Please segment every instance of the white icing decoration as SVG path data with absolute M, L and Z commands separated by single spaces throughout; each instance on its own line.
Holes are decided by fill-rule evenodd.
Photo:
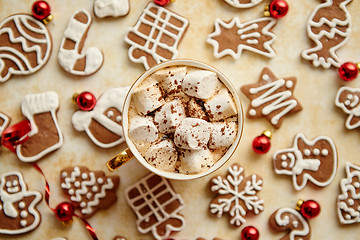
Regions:
M 4 114 L 0 112 L 0 118 L 3 122 L 1 126 L 0 124 L 0 136 L 2 133 L 7 127 L 10 123 L 10 121 L 9 117 Z M 1 63 L 0 65 L 0 70 L 1 68 Z M 0 48 L 1 50 L 1 46 Z
M 349 206 L 350 206 L 354 205 L 354 200 L 352 199 L 348 199 L 348 201 L 347 201 Z
M 332 66 L 339 68 L 341 64 L 339 58 L 335 52 L 346 43 L 350 35 L 351 31 L 351 16 L 345 6 L 352 0 L 346 0 L 341 3 L 337 6 L 335 6 L 339 3 L 333 3 L 333 0 L 326 0 L 326 2 L 318 5 L 312 13 L 309 19 L 307 26 L 308 37 L 317 45 L 311 49 L 307 49 L 302 52 L 302 56 L 304 59 L 312 61 L 315 67 L 321 66 L 324 68 L 329 68 Z M 344 40 L 331 48 L 329 50 L 330 57 L 326 59 L 323 57 L 315 53 L 321 51 L 324 47 L 320 41 L 320 39 L 325 37 L 332 41 L 337 34 L 345 38 Z M 330 20 L 323 17 L 320 18 L 319 22 L 315 22 L 314 19 L 317 18 L 318 11 L 324 11 L 323 7 L 328 9 L 327 10 L 331 11 L 330 7 L 335 9 L 333 10 L 342 10 L 345 14 L 345 20 L 341 20 L 334 17 Z M 330 28 L 330 31 L 322 30 L 317 34 L 315 35 L 311 28 L 320 28 L 325 25 L 327 25 L 325 29 Z M 336 27 L 343 27 L 348 26 L 344 33 Z
M 69 189 L 68 192 L 69 195 L 73 195 L 74 193 L 74 189 Z
M 305 149 L 304 152 L 305 157 L 306 156 L 310 156 L 311 155 L 311 151 L 309 149 Z
M 66 172 L 62 172 L 61 175 L 63 178 L 67 177 L 67 173 Z
M 97 192 L 99 190 L 97 186 L 93 186 L 92 189 L 93 192 Z
M 84 173 L 82 173 L 81 176 L 82 179 L 84 180 L 88 178 L 88 174 Z
M 154 60 L 158 63 L 169 60 L 157 54 L 156 52 L 158 48 L 162 48 L 172 53 L 172 59 L 177 58 L 178 52 L 177 48 L 179 43 L 183 36 L 190 22 L 187 19 L 152 2 L 150 2 L 145 9 L 144 9 L 135 26 L 129 29 L 128 31 L 140 37 L 146 41 L 145 45 L 141 45 L 135 42 L 128 38 L 128 34 L 125 35 L 125 42 L 131 45 L 128 52 L 128 55 L 131 61 L 138 63 L 142 63 L 146 70 L 150 68 L 145 56 L 138 58 L 133 57 L 133 53 L 135 50 L 139 50 L 143 51 L 152 56 Z M 160 42 L 160 36 L 165 35 L 175 40 L 171 47 L 168 44 Z M 139 31 L 139 27 L 143 24 L 150 26 L 151 28 L 149 35 L 145 35 L 145 34 Z M 175 19 L 182 24 L 181 27 L 176 26 L 168 22 L 170 18 Z M 159 31 L 158 36 L 155 40 L 148 36 L 153 36 L 155 31 Z M 169 27 L 177 31 L 177 34 L 175 34 L 166 29 Z M 149 17 L 155 19 L 153 23 L 144 18 Z M 156 9 L 157 15 L 150 11 L 150 9 Z M 165 19 L 161 18 L 165 14 Z
M 360 94 L 360 88 L 352 88 L 347 86 L 343 86 L 338 90 L 337 95 L 335 100 L 335 104 L 336 106 L 341 108 L 346 114 L 350 114 L 348 116 L 345 124 L 346 128 L 351 130 L 360 127 L 360 121 L 358 121 L 352 124 L 351 122 L 354 117 L 359 118 L 360 116 L 360 110 L 359 97 L 356 95 Z M 351 102 L 352 103 L 347 104 L 345 103 L 347 100 L 343 103 L 344 102 L 340 102 L 340 98 L 341 94 L 345 91 L 350 91 L 354 96 L 354 97 Z M 353 109 L 348 109 L 346 106 L 350 105 Z
M 22 219 L 20 223 L 22 228 L 14 230 L 8 229 L 0 229 L 0 234 L 10 234 L 10 235 L 26 233 L 34 229 L 39 225 L 40 221 L 40 216 L 38 212 L 34 207 L 41 201 L 42 197 L 39 192 L 32 191 L 28 191 L 25 183 L 21 173 L 17 172 L 9 172 L 1 175 L 0 186 L 0 206 L 2 203 L 2 208 L 5 215 L 10 218 L 15 218 L 24 215 L 23 210 L 19 213 L 14 205 L 15 203 L 19 202 L 18 206 L 21 210 L 27 207 L 28 214 L 33 217 L 33 222 L 28 223 Z M 9 193 L 5 191 L 7 183 L 5 179 L 10 176 L 16 176 L 18 180 L 19 191 L 15 193 Z M 26 206 L 25 202 L 21 201 L 23 199 L 27 197 L 34 197 L 33 201 L 27 206 Z
M 108 111 L 107 116 L 108 117 L 110 118 L 114 116 L 114 112 L 112 111 Z
M 287 160 L 287 156 L 286 155 L 282 155 L 281 158 L 283 161 Z
M 297 101 L 294 99 L 288 99 L 292 96 L 292 92 L 288 90 L 275 93 L 278 89 L 285 85 L 285 79 L 278 79 L 278 80 L 265 84 L 255 88 L 250 88 L 249 91 L 250 94 L 256 94 L 265 90 L 261 95 L 251 101 L 251 106 L 255 108 L 268 103 L 272 101 L 271 103 L 262 108 L 262 115 L 269 115 L 274 111 L 283 108 L 282 111 L 273 116 L 270 121 L 272 125 L 277 125 L 280 119 L 288 113 L 297 106 Z
M 85 206 L 86 208 L 86 203 L 85 202 L 81 202 L 80 205 L 80 207 L 84 208 Z
M 16 146 L 16 153 L 19 159 L 24 162 L 33 162 L 38 160 L 47 154 L 51 152 L 56 150 L 62 146 L 63 142 L 63 137 L 56 116 L 56 112 L 59 107 L 59 102 L 57 93 L 51 91 L 37 94 L 29 94 L 25 96 L 22 100 L 21 107 L 23 115 L 30 121 L 31 131 L 27 134 L 30 138 L 35 135 L 39 132 L 38 127 L 35 122 L 34 117 L 35 114 L 50 112 L 53 121 L 57 131 L 59 139 L 57 143 L 43 150 L 37 154 L 33 156 L 23 156 L 21 152 L 22 146 L 21 144 Z
M 286 82 L 286 87 L 289 89 L 293 87 L 293 82 L 289 80 L 287 81 Z
M 360 183 L 359 182 L 355 182 L 354 184 L 355 188 L 359 188 L 360 187 Z
M 20 215 L 22 218 L 26 218 L 28 216 L 28 212 L 24 210 L 20 212 Z
M 121 114 L 124 101 L 127 93 L 130 87 L 123 87 L 121 88 L 113 88 L 108 90 L 101 95 L 92 111 L 85 111 L 79 110 L 74 113 L 72 117 L 72 123 L 74 127 L 77 131 L 85 131 L 91 140 L 98 146 L 104 148 L 108 148 L 116 146 L 124 142 L 123 130 L 121 125 L 113 121 L 107 117 L 103 114 L 108 108 L 113 107 L 117 109 Z M 109 143 L 103 143 L 96 139 L 93 134 L 90 130 L 90 124 L 93 118 L 105 128 L 120 137 L 119 139 L 113 142 Z
M 168 182 L 165 178 L 159 177 L 161 180 L 158 184 L 150 188 L 147 183 L 147 180 L 156 176 L 155 174 L 151 173 L 140 180 L 125 190 L 126 194 L 125 195 L 127 201 L 130 206 L 134 211 L 137 217 L 137 229 L 143 234 L 147 233 L 151 231 L 155 239 L 164 239 L 168 238 L 172 231 L 182 231 L 185 227 L 185 220 L 183 216 L 178 214 L 184 207 L 184 202 L 181 196 L 175 192 Z M 163 223 L 170 218 L 174 218 L 181 222 L 178 226 L 166 225 L 165 232 L 163 235 L 159 235 L 157 230 L 157 226 Z M 177 200 L 180 204 L 180 206 L 170 213 L 169 213 L 164 209 L 169 203 Z M 153 214 L 157 221 L 157 224 L 150 225 L 143 227 L 139 224 L 149 219 Z M 159 202 L 158 197 L 164 194 L 169 194 L 171 197 L 166 201 L 162 203 Z M 133 198 L 129 198 L 129 192 L 137 188 L 139 195 Z M 143 215 L 139 210 L 145 207 L 149 207 L 151 211 L 150 211 Z M 144 201 L 140 204 L 133 205 L 140 200 Z M 162 189 L 161 191 L 157 191 L 155 195 L 154 191 L 157 189 Z M 145 196 L 150 195 L 150 200 Z
M 323 156 L 327 156 L 329 153 L 330 152 L 326 149 L 322 149 L 321 152 L 322 157 Z
M 276 173 L 279 174 L 292 175 L 293 185 L 296 190 L 300 190 L 304 188 L 309 181 L 316 185 L 320 187 L 324 187 L 330 184 L 334 178 L 336 173 L 337 167 L 337 153 L 334 142 L 329 137 L 325 136 L 320 136 L 311 141 L 310 141 L 302 134 L 300 133 L 296 135 L 292 148 L 280 150 L 275 153 L 273 157 L 274 168 Z M 312 159 L 306 158 L 307 156 L 300 151 L 297 144 L 300 139 L 305 142 L 306 146 L 310 147 L 315 145 L 318 141 L 322 140 L 327 142 L 328 146 L 323 146 L 331 149 L 332 155 L 327 157 L 326 159 L 322 159 L 324 156 Z M 330 176 L 326 176 L 326 180 L 324 175 L 321 181 L 316 178 L 312 174 L 307 172 L 302 175 L 303 177 L 302 182 L 299 186 L 297 179 L 298 176 L 302 174 L 304 170 L 312 171 L 315 174 L 321 165 L 322 164 L 331 164 L 333 171 Z M 293 169 L 277 169 L 275 166 L 276 160 L 279 155 L 282 157 L 286 153 L 288 157 L 293 156 L 292 160 L 295 163 L 288 165 Z
M 116 118 L 116 122 L 121 123 L 121 118 L 122 120 L 121 116 L 117 116 Z
M 74 186 L 78 188 L 79 186 L 80 188 L 80 182 L 78 181 L 77 180 L 74 184 Z
M 129 0 L 95 0 L 94 3 L 94 12 L 96 16 L 96 17 L 100 18 L 109 17 L 115 17 L 124 16 L 128 14 L 130 9 L 130 4 Z
M 236 59 L 240 58 L 243 50 L 248 50 L 266 57 L 272 58 L 276 56 L 276 52 L 272 49 L 271 45 L 276 39 L 276 35 L 269 31 L 276 23 L 278 21 L 271 17 L 265 17 L 253 20 L 241 24 L 239 17 L 235 17 L 228 23 L 227 23 L 218 18 L 215 21 L 215 30 L 213 33 L 209 34 L 206 41 L 214 47 L 213 53 L 216 58 L 221 58 L 227 55 L 229 55 Z M 240 29 L 238 32 L 240 38 L 252 37 L 252 38 L 256 37 L 260 39 L 260 35 L 256 35 L 253 33 L 250 35 L 246 35 L 242 37 L 245 32 L 250 31 L 256 30 L 260 27 L 257 23 L 265 22 L 263 21 L 269 21 L 269 23 L 262 29 L 261 34 L 271 38 L 263 44 L 263 48 L 267 51 L 262 51 L 253 46 L 257 45 L 259 41 L 247 41 L 247 45 L 243 44 L 239 44 L 236 52 L 229 48 L 222 50 L 224 51 L 219 52 L 219 42 L 212 38 L 218 36 L 222 33 L 221 28 L 232 29 L 235 25 Z
M 274 218 L 277 225 L 282 227 L 288 225 L 290 221 L 289 216 L 285 215 L 283 215 L 287 213 L 290 214 L 294 216 L 300 221 L 301 225 L 303 228 L 301 230 L 297 229 L 292 230 L 289 234 L 287 239 L 292 240 L 296 240 L 300 238 L 298 237 L 304 236 L 304 237 L 309 235 L 310 233 L 310 227 L 308 223 L 304 217 L 297 211 L 291 208 L 282 208 L 278 210 L 277 211 Z M 295 221 L 292 222 L 295 228 L 296 228 L 294 224 Z M 296 225 L 300 225 L 298 221 Z
M 4 46 L 0 46 L 0 67 L 0 73 L 5 66 L 6 68 L 4 59 L 9 60 L 17 66 L 9 68 L 8 73 L 3 77 L 0 76 L 0 82 L 5 82 L 10 78 L 12 74 L 17 75 L 26 75 L 34 73 L 44 66 L 50 57 L 52 46 L 51 37 L 45 25 L 31 16 L 22 14 L 18 14 L 7 17 L 0 24 L 0 35 L 7 34 L 11 43 L 14 44 L 20 43 L 23 51 L 22 53 L 12 47 Z M 13 31 L 8 27 L 3 26 L 11 21 L 13 21 L 17 30 L 19 31 L 21 36 L 15 37 Z M 36 66 L 32 67 L 28 58 L 23 53 L 34 53 L 36 56 Z M 45 44 L 46 46 L 44 54 L 39 44 Z M 35 38 L 34 34 L 40 34 L 39 38 Z M 31 26 L 28 22 L 35 25 L 36 27 Z M 32 33 L 29 35 L 28 31 Z
M 255 6 L 263 1 L 264 0 L 251 0 L 250 2 L 246 1 L 248 3 L 242 3 L 242 0 L 223 0 L 227 3 L 232 6 L 236 8 L 250 8 Z
M 268 74 L 263 74 L 262 77 L 263 80 L 266 81 L 270 81 L 271 80 Z
M 91 199 L 92 195 L 92 193 L 87 193 L 86 195 L 87 199 Z
M 284 169 L 285 168 L 288 166 L 288 163 L 284 161 L 281 163 L 281 165 Z
M 97 181 L 99 184 L 103 184 L 104 182 L 105 181 L 101 178 L 98 178 Z
M 6 187 L 9 188 L 12 186 L 11 182 L 6 182 Z
M 296 229 L 298 226 L 299 222 L 295 220 L 292 222 L 292 224 Z
M 66 71 L 74 75 L 89 75 L 94 73 L 99 70 L 102 65 L 103 61 L 103 55 L 100 49 L 95 47 L 91 47 L 82 52 L 84 53 L 79 53 L 79 48 L 83 43 L 85 41 L 84 37 L 87 33 L 87 31 L 90 27 L 91 23 L 91 16 L 86 10 L 82 9 L 74 13 L 69 22 L 68 26 L 65 31 L 62 40 L 58 54 L 58 61 L 61 67 Z M 86 58 L 86 65 L 84 71 L 79 71 L 73 69 L 77 61 L 82 58 Z M 80 13 L 86 15 L 87 19 L 87 23 L 82 23 L 75 19 L 75 16 Z M 65 49 L 64 45 L 67 39 L 75 42 L 74 49 Z
M 313 154 L 316 156 L 320 154 L 320 150 L 316 148 L 314 149 L 313 150 Z
M 251 109 L 250 108 L 249 113 L 251 116 L 255 116 L 256 114 L 256 110 L 255 109 Z

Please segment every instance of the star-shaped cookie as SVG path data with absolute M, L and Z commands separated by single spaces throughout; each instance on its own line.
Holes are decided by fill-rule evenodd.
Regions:
M 281 78 L 277 78 L 271 70 L 267 68 L 264 68 L 257 83 L 245 85 L 241 87 L 242 92 L 251 100 L 247 113 L 247 117 L 251 119 L 263 117 L 267 119 L 275 128 L 279 128 L 285 115 L 301 111 L 303 107 L 293 95 L 294 88 L 297 81 L 295 77 Z

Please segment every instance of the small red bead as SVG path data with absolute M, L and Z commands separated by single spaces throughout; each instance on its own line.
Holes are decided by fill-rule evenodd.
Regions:
M 270 15 L 275 18 L 279 18 L 283 17 L 287 14 L 288 10 L 288 3 L 284 0 L 273 0 L 270 4 L 269 9 Z
M 86 91 L 79 94 L 76 98 L 76 102 L 80 109 L 84 111 L 90 111 L 95 107 L 96 103 L 96 97 L 91 93 Z
M 255 227 L 251 226 L 248 226 L 244 228 L 241 233 L 241 240 L 258 240 L 259 238 L 259 233 L 257 229 Z
M 359 72 L 359 70 L 356 64 L 351 62 L 347 62 L 343 64 L 342 64 L 338 70 L 339 74 L 340 77 L 345 81 L 350 81 L 356 78 Z
M 253 149 L 256 153 L 260 154 L 264 154 L 268 152 L 270 148 L 271 145 L 270 138 L 262 134 L 262 135 L 255 137 L 252 144 Z
M 154 2 L 158 5 L 163 6 L 167 5 L 170 1 L 171 0 L 154 0 Z
M 57 218 L 61 221 L 66 222 L 71 221 L 74 215 L 74 209 L 73 207 L 70 203 L 66 202 L 62 202 L 64 203 L 60 203 L 55 209 L 55 214 Z
M 32 8 L 32 13 L 35 18 L 39 20 L 43 20 L 44 19 L 50 15 L 51 11 L 50 5 L 45 1 L 37 1 L 33 3 Z
M 320 211 L 320 206 L 316 201 L 312 200 L 307 200 L 301 205 L 300 212 L 302 215 L 304 217 L 308 219 L 314 218 L 315 217 L 319 215 Z

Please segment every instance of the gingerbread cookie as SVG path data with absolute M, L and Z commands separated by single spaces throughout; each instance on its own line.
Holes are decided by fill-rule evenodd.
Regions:
M 213 33 L 209 34 L 206 41 L 214 47 L 213 55 L 217 58 L 221 58 L 227 55 L 229 55 L 236 59 L 240 58 L 243 50 L 248 50 L 266 57 L 272 58 L 277 55 L 271 46 L 276 39 L 276 35 L 271 31 L 277 22 L 274 18 L 266 17 L 249 21 L 241 24 L 239 17 L 234 17 L 230 22 L 225 22 L 217 18 L 215 21 L 215 30 Z
M 51 54 L 52 46 L 52 42 L 50 34 L 44 24 L 33 17 L 29 15 L 21 14 L 15 14 L 17 15 L 12 15 L 4 19 L 0 24 L 0 82 L 5 82 L 13 75 L 28 75 L 34 73 L 43 67 L 47 62 Z
M 251 100 L 247 113 L 247 117 L 251 119 L 263 117 L 267 119 L 275 128 L 279 128 L 284 118 L 287 114 L 294 113 L 301 111 L 302 107 L 298 101 L 293 95 L 293 92 L 297 81 L 295 77 L 282 78 L 278 79 L 268 68 L 264 68 L 257 83 L 245 85 L 241 87 L 241 91 Z
M 264 0 L 223 0 L 227 3 L 232 6 L 236 8 L 250 8 L 255 6 L 263 1 Z
M 348 163 L 346 165 L 346 178 L 343 178 L 340 183 L 341 190 L 341 194 L 337 197 L 337 210 L 339 221 L 343 224 L 347 224 L 360 223 L 360 166 Z
M 169 237 L 171 233 L 180 231 L 184 228 L 185 220 L 183 216 L 179 212 L 184 208 L 184 202 L 180 195 L 175 192 L 168 181 L 168 180 L 152 173 L 147 175 L 142 179 L 126 189 L 126 198 L 128 203 L 135 213 L 137 217 L 137 221 L 136 222 L 138 230 L 142 233 L 152 232 L 153 236 L 157 239 L 165 239 Z
M 269 224 L 272 229 L 279 232 L 287 232 L 286 236 L 280 239 L 298 240 L 302 239 L 303 240 L 309 240 L 311 236 L 311 231 L 310 226 L 307 221 L 299 212 L 294 209 L 290 208 L 281 208 L 272 214 L 269 219 Z
M 85 76 L 93 74 L 99 70 L 103 63 L 103 55 L 100 49 L 95 47 L 91 47 L 87 49 L 83 53 L 82 51 L 92 20 L 91 16 L 86 10 L 82 9 L 74 13 L 70 20 L 63 37 L 58 54 L 58 61 L 61 67 L 67 72 L 74 75 L 78 75 Z
M 1 112 L 0 113 L 0 141 L 1 139 L 1 135 L 4 130 L 8 127 L 11 121 L 11 118 L 9 117 L 5 114 Z
M 24 162 L 33 162 L 38 160 L 47 154 L 56 150 L 62 146 L 63 142 L 63 138 L 57 120 L 56 113 L 59 107 L 58 95 L 54 92 L 51 91 L 37 94 L 31 94 L 27 95 L 23 98 L 21 106 L 23 115 L 30 121 L 31 130 L 28 134 L 29 139 L 16 147 L 16 153 L 19 159 Z
M 360 106 L 359 108 L 360 102 L 360 88 L 352 88 L 347 86 L 343 86 L 338 90 L 335 102 L 335 105 L 340 108 L 347 114 L 348 114 L 348 117 L 345 124 L 346 128 L 351 130 L 356 128 L 360 126 Z
M 216 197 L 210 202 L 210 212 L 217 215 L 217 217 L 221 217 L 225 213 L 229 213 L 230 224 L 235 227 L 239 227 L 246 222 L 245 216 L 249 213 L 258 215 L 257 214 L 264 210 L 264 201 L 257 196 L 258 191 L 262 190 L 263 181 L 261 177 L 255 174 L 253 174 L 245 178 L 244 170 L 239 164 L 234 164 L 228 168 L 228 175 L 225 177 L 218 176 L 211 179 L 211 191 L 216 193 Z
M 81 215 L 85 218 L 89 218 L 95 214 L 99 209 L 107 209 L 117 201 L 116 190 L 121 179 L 117 176 L 113 176 L 107 177 L 103 171 L 91 171 L 87 168 L 82 166 L 76 166 L 74 167 L 68 167 L 62 170 L 60 175 L 61 179 L 61 187 L 64 193 L 69 196 L 72 203 L 75 208 L 79 208 Z
M 130 28 L 125 37 L 125 42 L 132 46 L 128 50 L 128 55 L 131 61 L 138 63 L 142 63 L 146 69 L 147 69 L 161 62 L 176 58 L 178 54 L 178 45 L 185 33 L 190 22 L 185 18 L 163 7 L 159 6 L 152 2 L 150 2 L 144 10 L 134 27 Z
M 129 12 L 130 8 L 130 4 L 129 0 L 95 0 L 94 3 L 94 13 L 96 17 L 100 18 L 111 17 L 115 17 L 126 16 Z
M 40 202 L 43 196 L 39 192 L 33 191 L 28 191 L 22 175 L 18 172 L 9 172 L 1 175 L 0 186 L 0 234 L 16 235 L 26 233 L 37 228 L 41 220 L 41 216 L 36 207 Z
M 312 140 L 308 140 L 303 134 L 299 133 L 295 138 L 294 143 L 292 148 L 284 149 L 276 152 L 273 157 L 273 165 L 276 173 L 292 176 L 293 183 L 295 190 L 300 190 L 304 188 L 308 181 L 319 187 L 324 187 L 330 184 L 334 178 L 337 170 L 337 151 L 334 143 L 328 136 L 320 136 Z
M 79 110 L 72 115 L 72 124 L 77 131 L 85 131 L 91 140 L 100 147 L 104 148 L 108 148 L 116 146 L 124 142 L 123 130 L 121 125 L 122 115 L 122 109 L 125 98 L 130 87 L 125 87 L 121 88 L 113 88 L 103 93 L 97 101 L 93 111 L 85 111 Z
M 310 16 L 307 26 L 307 32 L 312 45 L 310 49 L 307 49 L 302 52 L 302 57 L 307 60 L 311 61 L 315 67 L 321 66 L 324 68 L 330 68 L 331 66 L 340 67 L 341 63 L 339 58 L 336 53 L 337 50 L 345 44 L 349 37 L 351 32 L 351 17 L 346 7 L 347 4 L 351 2 L 351 0 L 326 0 L 325 2 L 317 6 Z

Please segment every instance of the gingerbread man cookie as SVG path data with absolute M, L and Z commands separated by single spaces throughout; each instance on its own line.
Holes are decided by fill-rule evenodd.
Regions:
M 47 62 L 51 54 L 52 46 L 52 42 L 50 34 L 44 24 L 33 17 L 29 15 L 21 14 L 15 14 L 17 15 L 12 15 L 4 19 L 0 24 L 0 82 L 4 82 L 10 79 L 11 75 L 28 75 L 34 73 L 42 68 Z
M 276 173 L 292 176 L 293 183 L 295 190 L 300 190 L 304 188 L 308 181 L 319 187 L 324 187 L 330 184 L 334 178 L 337 170 L 337 151 L 334 142 L 328 136 L 320 136 L 312 140 L 308 140 L 303 134 L 299 133 L 295 138 L 294 143 L 292 148 L 284 149 L 276 152 L 273 157 L 273 165 Z
M 100 147 L 104 148 L 108 148 L 116 146 L 124 142 L 123 131 L 121 123 L 122 117 L 122 109 L 125 98 L 130 87 L 125 87 L 121 88 L 113 88 L 103 93 L 97 101 L 93 111 L 85 111 L 79 110 L 72 115 L 72 123 L 75 129 L 79 131 L 85 131 L 91 140 Z
M 345 124 L 346 128 L 351 130 L 356 128 L 360 126 L 360 88 L 352 88 L 347 86 L 343 86 L 338 90 L 335 102 L 335 105 L 343 110 L 345 113 L 349 115 L 347 119 Z
M 79 208 L 81 215 L 85 218 L 89 218 L 95 214 L 99 209 L 107 209 L 117 201 L 116 190 L 121 179 L 117 176 L 107 177 L 103 171 L 91 171 L 85 167 L 81 166 L 76 166 L 74 167 L 68 167 L 62 170 L 60 175 L 61 179 L 61 187 L 64 193 L 69 196 L 72 203 L 75 208 Z
M 245 85 L 241 87 L 241 91 L 251 100 L 247 113 L 247 117 L 251 119 L 264 117 L 276 128 L 280 127 L 284 118 L 287 114 L 294 113 L 301 111 L 302 107 L 296 98 L 294 97 L 293 92 L 297 81 L 295 77 L 281 78 L 277 78 L 268 68 L 264 68 L 257 83 Z
M 100 18 L 111 17 L 115 17 L 126 16 L 129 12 L 130 8 L 130 4 L 129 0 L 95 0 L 94 3 L 94 13 L 96 17 Z
M 34 230 L 40 224 L 41 218 L 40 214 L 36 208 L 37 204 L 39 204 L 43 196 L 39 192 L 33 191 L 28 191 L 22 175 L 18 172 L 9 172 L 2 175 L 0 181 L 0 234 L 16 235 L 25 233 Z

